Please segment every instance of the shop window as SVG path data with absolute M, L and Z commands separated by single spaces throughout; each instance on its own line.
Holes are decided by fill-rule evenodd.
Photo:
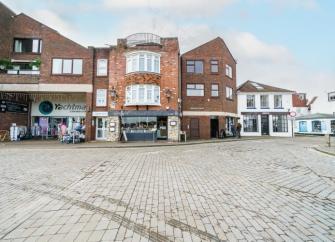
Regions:
M 64 74 L 65 75 L 81 75 L 82 73 L 83 60 L 81 59 L 64 59 L 54 58 L 52 61 L 52 74 L 56 74 L 60 75 Z
M 227 76 L 231 78 L 233 77 L 232 71 L 232 67 L 230 65 L 226 64 L 226 76 Z
M 250 114 L 252 115 L 244 115 L 243 118 L 243 127 L 244 132 L 258 132 L 258 116 L 256 115 Z
M 268 109 L 269 107 L 269 96 L 267 95 L 260 95 L 261 108 L 264 109 Z
M 96 92 L 96 106 L 107 106 L 107 89 L 97 89 Z
M 40 39 L 30 39 L 26 38 L 28 39 L 14 39 L 14 52 L 19 53 L 41 53 L 42 45 L 42 40 Z
M 211 84 L 211 96 L 214 97 L 218 97 L 219 95 L 219 85 L 217 84 Z
M 335 120 L 331 120 L 331 133 L 335 134 Z
M 187 84 L 187 96 L 204 96 L 204 84 Z
M 274 115 L 272 116 L 273 122 L 273 132 L 288 132 L 288 122 L 287 115 Z
M 247 108 L 250 109 L 255 109 L 255 95 L 247 95 Z
M 233 89 L 230 87 L 226 87 L 226 98 L 230 100 L 233 100 Z
M 282 95 L 274 95 L 274 108 L 277 109 L 281 109 L 283 108 L 282 103 Z
M 160 54 L 152 52 L 146 52 L 142 51 L 140 52 L 134 52 L 127 54 L 126 59 L 126 73 L 139 72 L 149 72 L 160 73 Z
M 203 61 L 197 60 L 188 60 L 186 63 L 186 65 L 187 73 L 191 73 L 202 74 L 203 72 Z
M 107 76 L 108 70 L 108 60 L 106 59 L 98 59 L 97 62 L 97 76 Z
M 322 132 L 322 128 L 321 121 L 317 120 L 313 121 L 312 122 L 312 132 Z
M 308 132 L 307 127 L 307 121 L 299 121 L 299 132 Z
M 125 105 L 160 105 L 160 87 L 155 85 L 132 85 L 126 87 L 126 101 Z
M 219 61 L 217 60 L 212 60 L 210 61 L 211 67 L 211 72 L 214 73 L 218 73 L 219 71 Z

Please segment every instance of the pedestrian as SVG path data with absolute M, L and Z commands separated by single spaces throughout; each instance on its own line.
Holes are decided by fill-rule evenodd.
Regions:
M 236 135 L 236 129 L 235 124 L 231 124 L 231 132 L 233 137 L 237 136 Z
M 236 126 L 236 132 L 237 138 L 241 138 L 241 124 L 238 122 Z

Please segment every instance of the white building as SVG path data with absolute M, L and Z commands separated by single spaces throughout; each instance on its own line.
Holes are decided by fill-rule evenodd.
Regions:
M 315 113 L 317 114 L 312 114 L 304 116 L 298 117 L 296 118 L 295 125 L 295 132 L 301 134 L 307 134 L 322 135 L 326 134 L 335 133 L 335 115 L 333 114 L 329 114 Z
M 293 91 L 288 90 L 266 85 L 250 81 L 247 81 L 239 87 L 237 91 L 238 101 L 238 110 L 240 117 L 240 122 L 242 126 L 241 135 L 244 136 L 259 136 L 266 135 L 284 137 L 292 137 L 292 125 L 293 121 L 291 121 L 289 114 L 292 109 L 292 97 Z

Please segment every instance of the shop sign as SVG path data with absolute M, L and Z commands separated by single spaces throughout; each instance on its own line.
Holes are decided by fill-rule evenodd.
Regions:
M 44 101 L 32 103 L 32 108 L 31 115 L 34 116 L 55 116 L 59 117 L 78 116 L 85 116 L 86 114 L 87 108 L 85 103 L 83 102 L 70 102 L 54 101 L 44 100 Z
M 5 112 L 22 113 L 28 113 L 28 104 L 25 104 L 17 102 L 4 100 L 0 100 L 0 112 Z
M 108 112 L 103 112 L 93 111 L 92 114 L 92 116 L 97 117 L 107 117 L 108 116 Z

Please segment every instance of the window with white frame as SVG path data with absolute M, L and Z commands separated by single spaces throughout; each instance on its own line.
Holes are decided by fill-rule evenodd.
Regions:
M 227 76 L 231 78 L 233 77 L 232 71 L 232 67 L 230 65 L 226 64 L 226 76 Z
M 141 85 L 135 84 L 137 85 L 131 85 L 126 87 L 126 100 L 125 105 L 160 105 L 160 87 L 156 85 Z
M 204 84 L 187 84 L 187 96 L 204 96 Z
M 261 108 L 264 109 L 268 109 L 269 107 L 269 96 L 267 95 L 260 95 Z
M 96 92 L 96 106 L 107 106 L 107 89 L 97 89 Z
M 282 103 L 282 95 L 274 95 L 274 107 L 275 109 L 279 109 L 283 108 Z
M 279 115 L 274 115 L 272 116 L 273 122 L 273 132 L 288 132 L 288 119 L 287 115 L 277 114 Z
M 247 95 L 247 108 L 250 109 L 254 109 L 255 107 L 255 95 Z
M 52 60 L 52 74 L 63 75 L 61 74 L 68 75 L 82 75 L 83 61 L 82 59 L 65 59 L 55 58 L 53 59 Z
M 219 85 L 217 84 L 211 84 L 211 96 L 214 97 L 218 97 L 219 95 Z
M 233 89 L 230 87 L 226 87 L 226 98 L 232 100 L 233 98 Z
M 107 76 L 108 68 L 108 60 L 106 59 L 98 59 L 97 62 L 97 76 Z
M 212 60 L 210 61 L 211 67 L 211 72 L 214 73 L 218 73 L 219 69 L 219 61 L 217 60 Z
M 137 72 L 149 72 L 160 73 L 160 54 L 152 52 L 146 52 L 140 51 L 142 52 L 133 52 L 126 55 L 126 73 Z

